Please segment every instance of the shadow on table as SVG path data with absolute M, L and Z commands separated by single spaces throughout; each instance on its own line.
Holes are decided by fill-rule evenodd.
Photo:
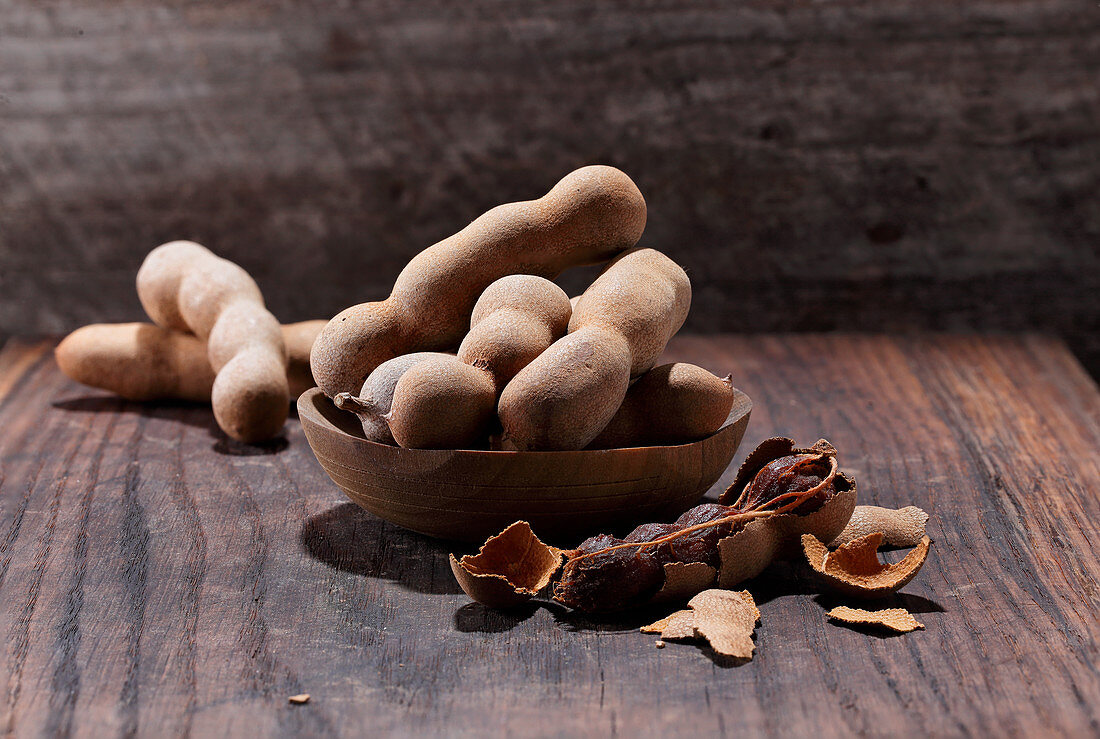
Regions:
M 395 582 L 410 590 L 432 594 L 457 594 L 462 592 L 450 569 L 449 552 L 461 550 L 462 545 L 438 540 L 414 533 L 379 519 L 356 505 L 348 502 L 311 517 L 302 526 L 300 540 L 310 556 L 342 572 Z
M 59 410 L 81 413 L 130 413 L 153 419 L 173 421 L 197 428 L 205 429 L 214 440 L 211 448 L 217 453 L 230 456 L 264 456 L 280 453 L 288 447 L 289 443 L 285 437 L 280 437 L 256 444 L 247 444 L 229 438 L 217 425 L 209 405 L 179 401 L 136 402 L 109 395 L 105 396 L 87 396 L 55 401 L 51 405 Z M 296 417 L 296 410 L 292 409 L 290 417 Z
M 471 602 L 459 608 L 455 613 L 453 618 L 455 630 L 466 633 L 499 633 L 509 631 L 535 614 L 544 603 L 533 602 L 509 609 L 495 609 L 476 602 Z

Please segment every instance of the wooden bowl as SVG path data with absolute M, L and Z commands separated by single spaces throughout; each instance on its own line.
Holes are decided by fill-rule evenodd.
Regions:
M 365 440 L 357 417 L 338 409 L 315 387 L 299 397 L 297 405 L 300 421 L 312 450 L 329 476 L 352 501 L 379 517 L 413 531 L 440 538 L 480 542 L 517 520 L 527 520 L 540 537 L 575 545 L 577 538 L 634 522 L 670 520 L 699 500 L 731 462 L 746 429 L 752 405 L 748 396 L 736 390 L 733 408 L 721 430 L 702 440 L 684 445 L 597 450 L 535 452 L 406 449 Z

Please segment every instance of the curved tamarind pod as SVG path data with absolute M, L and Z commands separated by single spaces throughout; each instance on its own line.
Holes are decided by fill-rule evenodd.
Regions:
M 205 343 L 193 335 L 145 323 L 93 324 L 79 328 L 63 339 L 55 349 L 55 357 L 62 372 L 74 381 L 111 392 L 126 399 L 135 401 L 174 400 L 209 402 L 215 374 L 210 364 Z M 282 331 L 288 355 L 287 378 L 291 397 L 295 398 L 314 385 L 309 366 L 309 354 L 313 341 L 326 322 L 321 319 L 283 325 Z
M 703 368 L 688 363 L 673 363 L 654 367 L 630 386 L 620 407 L 606 427 L 587 448 L 595 449 L 618 448 L 659 444 L 682 444 L 704 438 L 717 431 L 727 419 L 734 400 L 731 377 L 719 378 Z
M 484 440 L 495 415 L 497 395 L 507 382 L 565 332 L 571 312 L 568 298 L 562 289 L 545 278 L 529 275 L 510 275 L 495 281 L 483 292 L 472 311 L 470 331 L 462 341 L 457 356 L 438 354 L 409 368 L 398 380 L 393 390 L 391 407 L 385 418 L 393 437 L 399 445 L 409 448 L 466 448 Z
M 251 277 L 237 265 L 192 242 L 178 241 L 162 245 L 150 252 L 137 273 L 138 297 L 153 321 L 165 328 L 187 329 L 206 342 L 209 360 L 216 373 L 211 393 L 211 401 L 217 423 L 232 438 L 245 442 L 255 442 L 271 438 L 281 430 L 287 416 L 289 392 L 286 374 L 287 357 L 280 327 L 275 317 L 266 310 L 259 288 Z
M 690 305 L 691 289 L 687 275 L 674 261 L 654 249 L 634 249 L 614 259 L 581 297 L 570 319 L 569 332 L 514 377 L 501 394 L 497 410 L 507 436 L 521 450 L 561 450 L 580 449 L 592 442 L 612 418 L 624 400 L 631 378 L 650 370 L 670 338 L 684 322 Z
M 560 287 L 545 278 L 529 275 L 512 275 L 494 281 L 480 296 L 471 314 L 469 331 L 459 347 L 457 357 L 461 361 L 490 373 L 497 393 L 517 374 L 566 332 L 572 311 L 567 295 Z
M 375 366 L 393 357 L 412 352 L 453 349 L 464 336 L 475 300 L 490 283 L 505 275 L 526 273 L 552 278 L 569 266 L 601 263 L 637 243 L 646 222 L 646 203 L 633 181 L 620 170 L 606 166 L 586 166 L 568 174 L 540 199 L 500 205 L 479 217 L 461 231 L 421 252 L 401 271 L 387 300 L 353 306 L 333 318 L 315 343 L 311 360 L 312 370 L 320 388 L 331 398 L 342 392 L 356 393 Z

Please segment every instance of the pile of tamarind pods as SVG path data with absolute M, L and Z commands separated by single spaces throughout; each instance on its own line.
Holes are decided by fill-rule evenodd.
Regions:
M 65 338 L 54 351 L 60 369 L 73 380 L 137 401 L 164 400 L 210 401 L 218 426 L 236 440 L 255 444 L 280 434 L 288 414 L 289 400 L 314 385 L 308 364 L 309 350 L 325 322 L 316 320 L 282 326 L 266 308 L 258 286 L 245 270 L 194 242 L 176 241 L 160 245 L 148 254 L 137 274 L 137 293 L 152 323 L 96 324 L 82 327 Z
M 461 231 L 421 252 L 404 268 L 387 300 L 352 306 L 334 317 L 319 334 L 311 354 L 311 368 L 320 388 L 338 407 L 359 414 L 368 440 L 414 448 L 479 448 L 498 433 L 502 449 L 565 450 L 689 442 L 718 431 L 733 406 L 732 382 L 685 363 L 653 367 L 671 337 L 685 323 L 692 290 L 685 270 L 659 251 L 636 246 L 646 223 L 646 202 L 634 182 L 620 170 L 607 166 L 586 166 L 567 175 L 540 199 L 497 206 Z M 606 267 L 586 291 L 572 300 L 551 280 L 567 267 L 607 262 Z
M 56 350 L 59 367 L 73 379 L 137 400 L 173 398 L 211 401 L 217 423 L 231 438 L 255 443 L 281 433 L 290 400 L 314 381 L 337 406 L 359 415 L 368 440 L 411 448 L 485 448 L 493 437 L 501 449 L 562 450 L 690 442 L 718 431 L 733 406 L 732 381 L 687 363 L 654 367 L 667 342 L 686 321 L 692 288 L 685 270 L 656 249 L 636 247 L 647 220 L 646 202 L 633 180 L 613 166 L 586 166 L 569 173 L 541 198 L 494 207 L 455 234 L 422 251 L 399 273 L 389 298 L 348 308 L 327 322 L 313 321 L 282 327 L 268 310 L 254 280 L 239 266 L 190 241 L 170 242 L 149 253 L 137 275 L 137 293 L 153 324 L 89 325 L 67 337 Z M 602 263 L 607 266 L 584 293 L 572 300 L 551 280 L 567 267 Z

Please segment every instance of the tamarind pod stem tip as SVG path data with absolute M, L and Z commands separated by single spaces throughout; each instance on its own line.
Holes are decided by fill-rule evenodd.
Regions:
M 380 409 L 370 400 L 357 396 L 355 396 L 348 392 L 340 392 L 333 400 L 334 405 L 343 410 L 358 414 L 366 414 L 377 415 Z

